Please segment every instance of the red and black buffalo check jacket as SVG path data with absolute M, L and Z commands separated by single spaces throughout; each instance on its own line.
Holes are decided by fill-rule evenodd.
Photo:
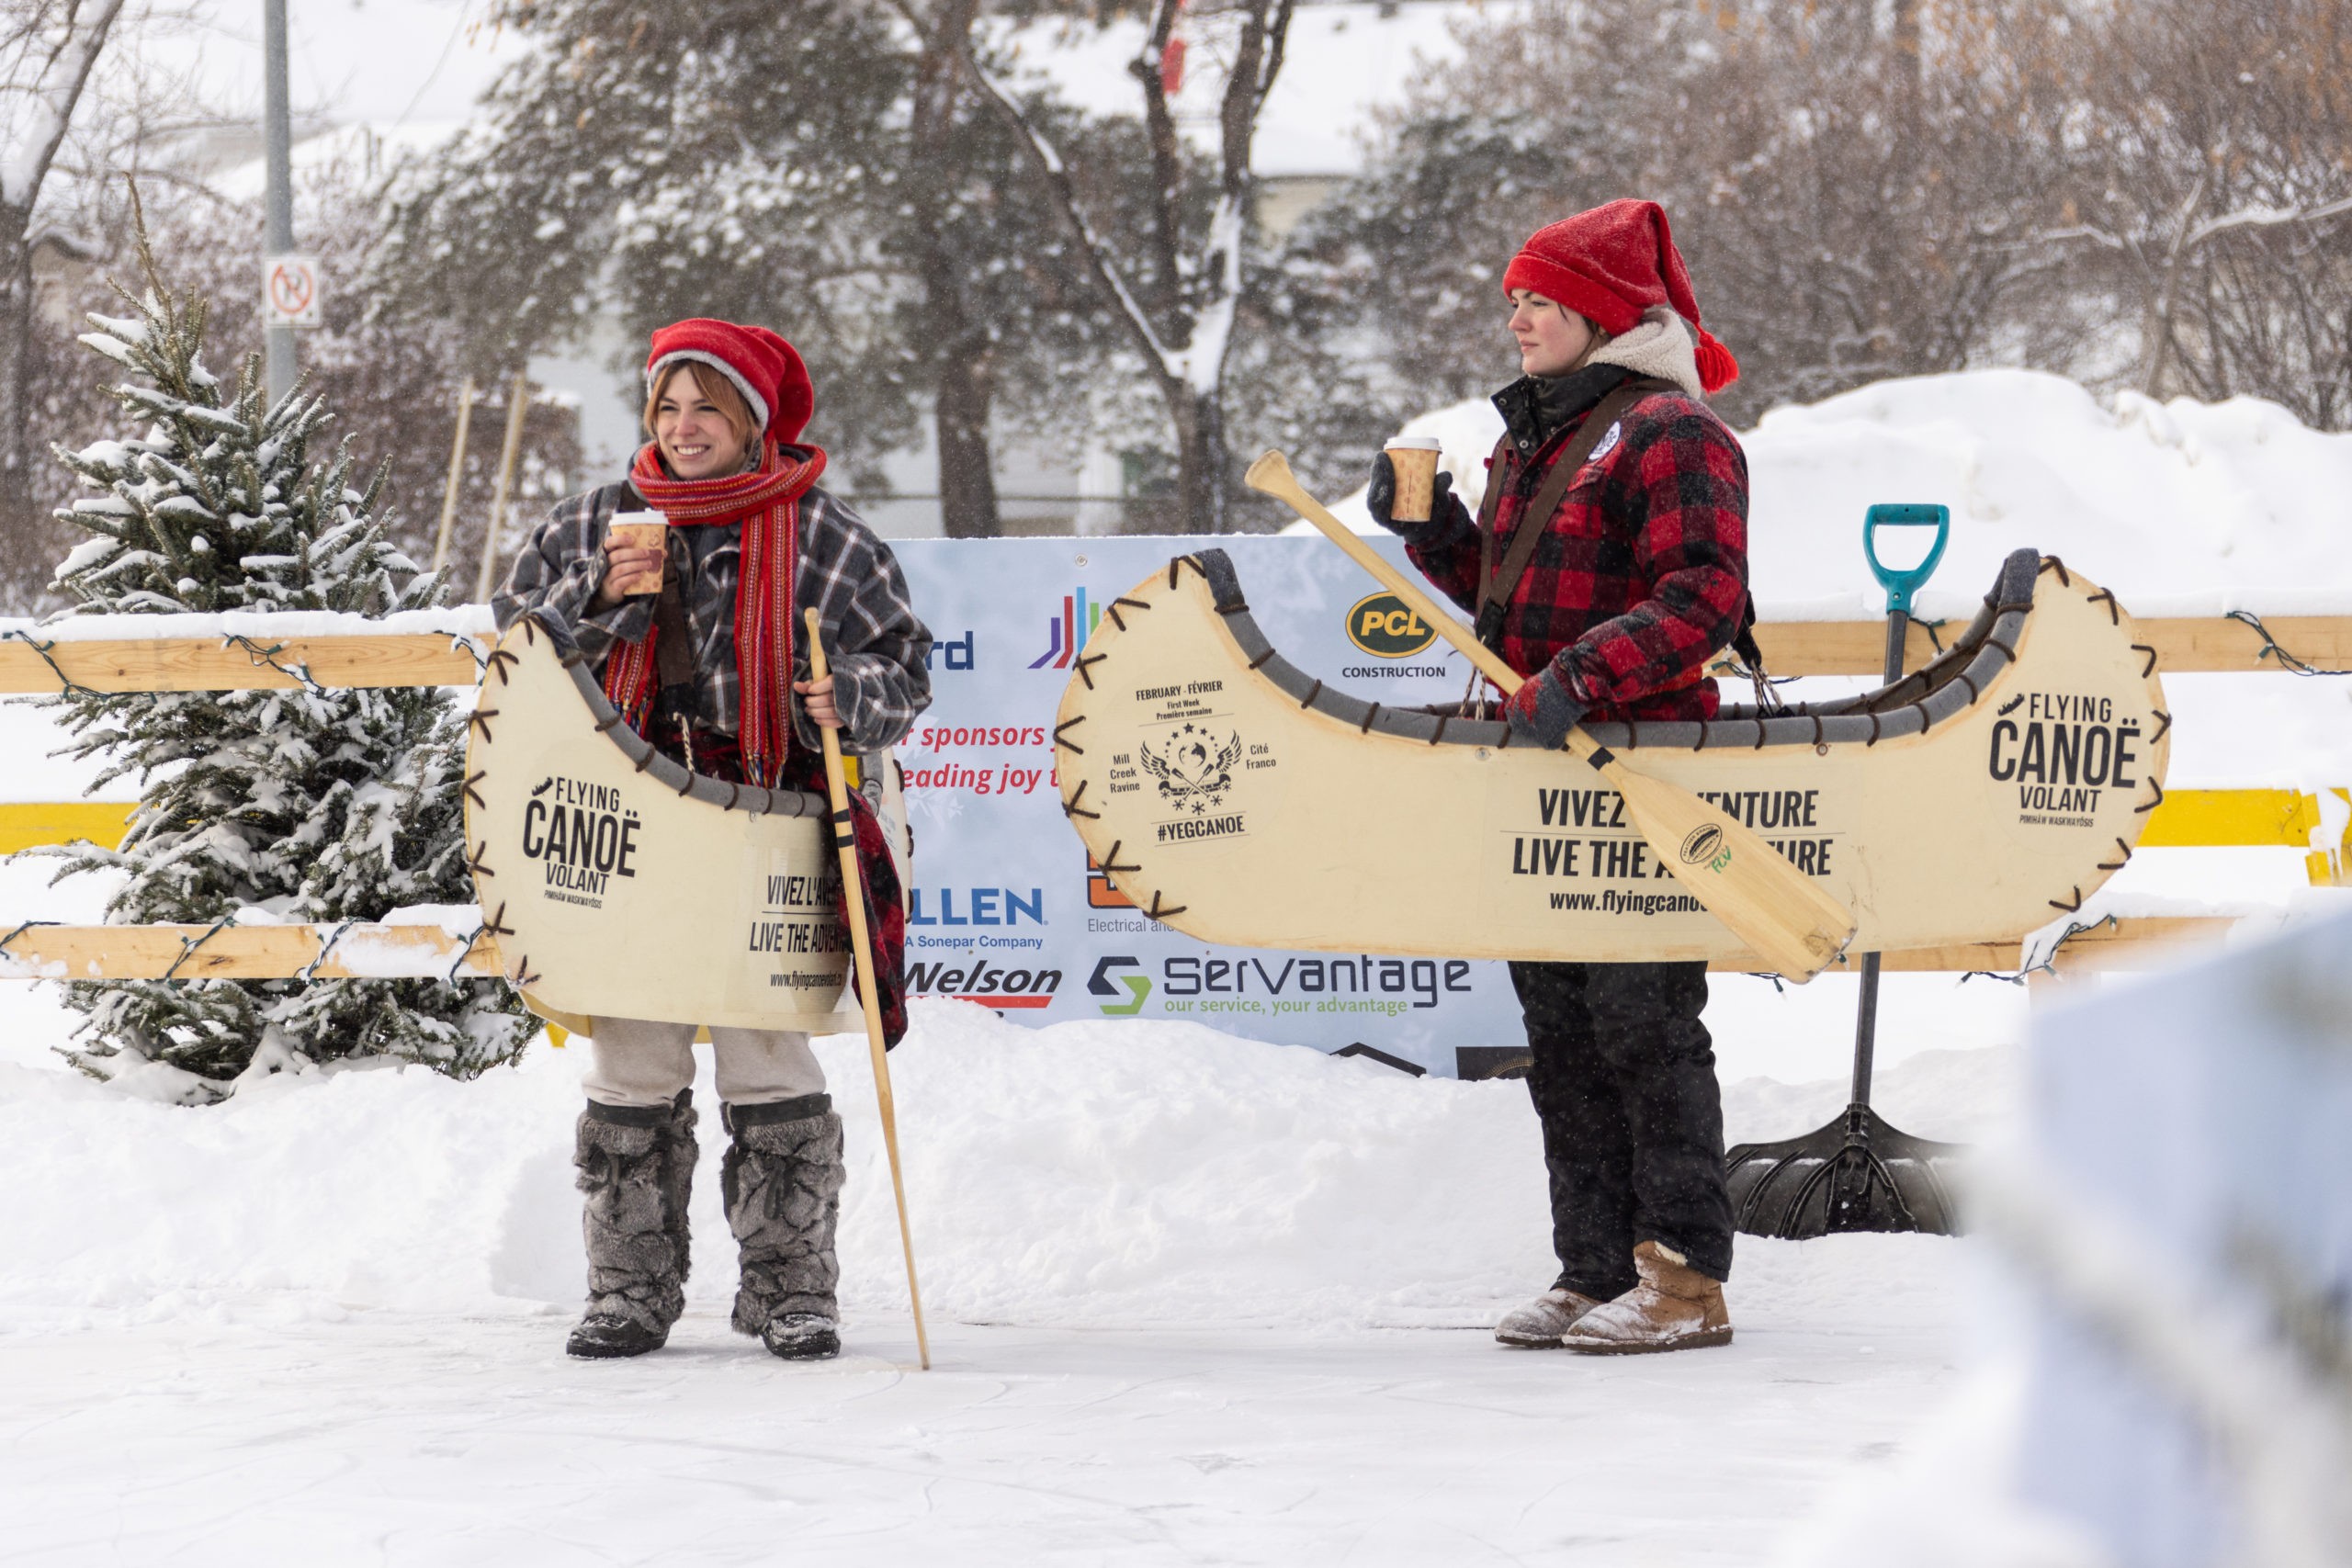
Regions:
M 1734 641 L 1747 606 L 1747 466 L 1736 435 L 1705 404 L 1677 390 L 1644 397 L 1623 415 L 1616 437 L 1604 436 L 1551 517 L 1532 523 L 1547 530 L 1508 602 L 1498 652 L 1513 669 L 1531 676 L 1555 661 L 1572 694 L 1591 705 L 1589 721 L 1709 718 L 1718 708 L 1714 682 L 1701 674 L 1707 660 Z M 1555 429 L 1534 413 L 1533 378 L 1525 378 L 1496 397 L 1512 434 L 1487 482 L 1502 487 L 1493 558 L 1501 560 L 1550 467 L 1608 388 L 1603 385 Z M 1410 558 L 1449 596 L 1475 615 L 1479 595 L 1480 546 L 1475 526 L 1457 510 L 1451 527 L 1409 547 Z

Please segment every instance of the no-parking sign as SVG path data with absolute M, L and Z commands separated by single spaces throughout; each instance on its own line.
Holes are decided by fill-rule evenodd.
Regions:
M 314 327 L 321 324 L 321 269 L 318 256 L 304 254 L 284 254 L 265 257 L 263 286 L 265 324 L 268 326 Z

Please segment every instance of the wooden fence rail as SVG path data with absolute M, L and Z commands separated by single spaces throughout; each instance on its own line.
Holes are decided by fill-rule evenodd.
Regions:
M 0 942 L 0 978 L 120 979 L 396 978 L 503 974 L 495 939 L 481 933 L 468 941 L 438 926 L 352 923 L 342 925 L 212 926 L 187 924 L 78 926 L 28 924 Z M 2058 973 L 2155 966 L 2167 961 L 2179 943 L 2218 940 L 2234 921 L 2231 916 L 2123 919 L 2078 932 L 2059 948 L 2052 964 Z M 1882 965 L 1886 971 L 2016 973 L 2025 961 L 2021 943 L 2011 942 L 1962 944 L 1887 953 Z M 1755 960 L 1732 957 L 1710 964 L 1716 972 L 1751 972 L 1761 966 Z
M 0 694 L 54 694 L 72 684 L 98 692 L 185 692 L 299 687 L 301 671 L 317 685 L 330 687 L 472 686 L 481 664 L 468 644 L 443 633 L 372 636 L 290 637 L 283 638 L 174 638 L 34 642 L 19 636 L 0 642 Z
M 417 978 L 502 974 L 494 939 L 480 933 L 469 942 L 437 926 L 353 922 L 341 925 L 209 926 L 201 924 L 100 925 L 28 924 L 0 944 L 0 977 L 74 979 L 96 978 L 253 979 L 296 977 Z
M 304 675 L 320 686 L 471 685 L 479 662 L 469 642 L 444 633 L 129 639 L 42 640 L 40 630 L 18 627 L 0 642 L 0 694 L 54 694 L 71 683 L 94 691 L 198 691 L 295 687 Z M 2331 670 L 2352 669 L 2352 616 L 2281 616 L 2254 625 L 2219 616 L 2142 619 L 2138 626 L 2166 673 L 2281 671 L 2292 668 L 2269 650 L 2274 643 L 2305 664 Z M 1768 664 L 1776 675 L 1873 675 L 1883 667 L 1885 626 L 1878 621 L 1762 623 L 1756 631 Z M 1912 624 L 1909 662 L 1915 667 L 1936 655 L 1935 635 L 1925 623 Z

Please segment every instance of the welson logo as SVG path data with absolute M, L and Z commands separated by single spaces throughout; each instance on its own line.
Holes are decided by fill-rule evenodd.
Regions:
M 953 964 L 912 963 L 907 966 L 907 985 L 910 995 L 940 996 L 974 1002 L 995 1010 L 1041 1010 L 1049 1006 L 1064 975 L 1060 970 L 1045 968 L 1009 968 L 987 962 L 960 962 Z
M 1363 651 L 1384 659 L 1405 659 L 1423 651 L 1436 640 L 1437 631 L 1423 621 L 1393 592 L 1381 592 L 1359 601 L 1347 611 L 1346 632 L 1351 643 Z
M 1156 753 L 1147 741 L 1137 750 L 1145 771 L 1157 780 L 1161 801 L 1178 810 L 1202 818 L 1223 804 L 1242 755 L 1242 745 L 1236 731 L 1220 743 L 1209 731 L 1189 723 L 1170 731 L 1161 751 Z
M 1028 669 L 1068 668 L 1074 654 L 1084 647 L 1102 615 L 1102 604 L 1090 600 L 1087 591 L 1082 586 L 1063 598 L 1059 618 L 1048 618 L 1048 641 L 1044 652 L 1027 665 Z
M 622 809 L 618 789 L 552 774 L 533 790 L 525 808 L 521 847 L 526 857 L 541 862 L 545 876 L 545 897 L 599 908 L 612 875 L 633 879 L 640 822 L 636 811 Z

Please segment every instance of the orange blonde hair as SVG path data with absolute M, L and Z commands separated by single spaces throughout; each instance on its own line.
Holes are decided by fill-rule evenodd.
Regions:
M 710 366 L 682 361 L 666 366 L 657 376 L 649 391 L 642 415 L 642 425 L 649 437 L 653 435 L 657 407 L 673 379 L 682 372 L 701 372 L 695 377 L 696 387 L 747 446 L 758 446 L 759 428 L 750 405 L 729 378 Z

